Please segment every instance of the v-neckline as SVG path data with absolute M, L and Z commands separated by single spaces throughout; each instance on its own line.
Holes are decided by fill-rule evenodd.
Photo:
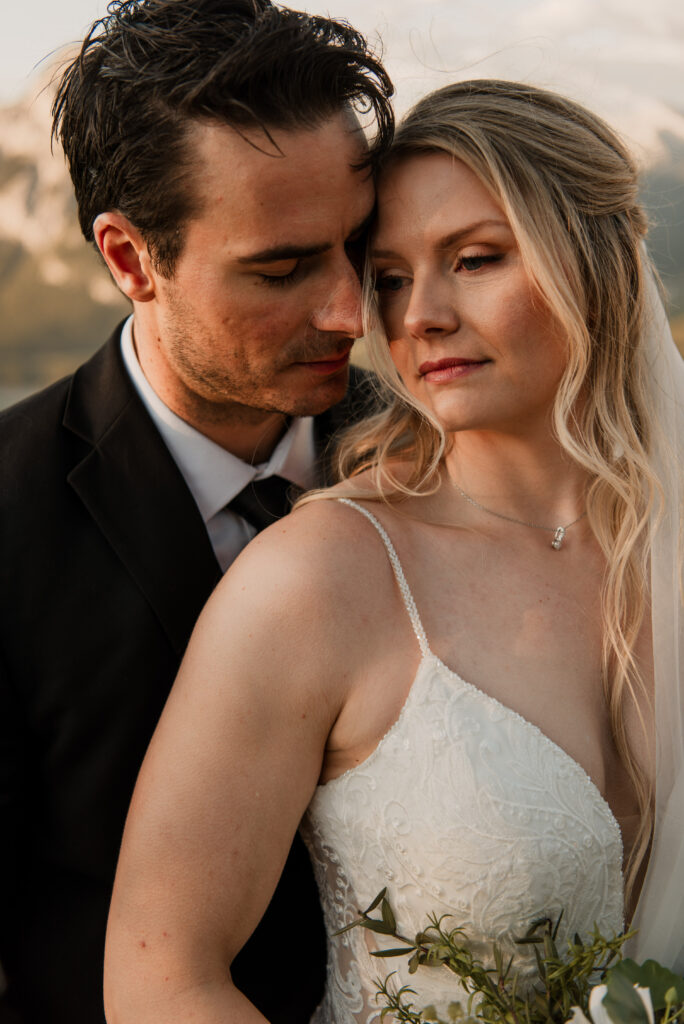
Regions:
M 624 875 L 622 871 L 622 863 L 624 852 L 621 828 L 609 804 L 592 778 L 578 761 L 537 726 L 521 714 L 477 686 L 464 679 L 461 675 L 447 665 L 428 647 L 423 653 L 403 704 L 396 718 L 367 757 L 338 775 L 318 785 L 317 790 L 319 794 L 330 788 L 334 788 L 337 783 L 366 769 L 381 752 L 388 739 L 399 727 L 411 702 L 418 681 L 426 666 L 431 663 L 462 686 L 465 690 L 485 703 L 497 708 L 508 717 L 522 724 L 525 729 L 534 733 L 546 746 L 554 751 L 570 768 L 592 795 L 595 801 L 605 812 L 619 845 L 620 855 L 620 869 L 624 884 Z
M 578 777 L 584 780 L 584 784 L 607 813 L 620 845 L 621 861 L 624 856 L 624 846 L 620 825 L 610 805 L 595 782 L 584 768 L 568 751 L 546 734 L 543 730 L 520 713 L 479 687 L 465 679 L 457 672 L 450 667 L 430 649 L 423 654 L 414 682 L 425 662 L 432 661 L 452 678 L 456 680 L 470 692 L 485 702 L 498 708 L 508 717 L 518 721 L 529 731 L 533 732 L 549 747 L 569 765 Z

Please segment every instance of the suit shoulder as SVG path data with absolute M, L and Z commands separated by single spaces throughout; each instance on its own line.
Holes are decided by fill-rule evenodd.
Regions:
M 73 375 L 69 375 L 16 403 L 0 412 L 0 447 L 6 450 L 8 446 L 21 445 L 22 449 L 44 440 L 49 436 L 53 436 L 63 417 Z
M 64 432 L 61 427 L 69 391 L 69 378 L 65 378 L 38 393 L 27 398 L 0 413 L 0 504 L 3 536 L 25 526 L 29 519 L 43 515 L 48 504 L 54 518 L 56 497 L 66 489 L 65 477 L 72 460 L 65 448 Z
M 94 417 L 103 418 L 103 407 L 113 411 L 112 416 L 116 415 L 128 397 L 125 373 L 120 355 L 119 339 L 121 324 L 115 330 L 109 340 L 72 373 L 6 409 L 0 413 L 0 450 L 5 460 L 18 450 L 27 458 L 36 457 L 44 466 L 46 446 L 49 451 L 52 445 L 67 443 L 62 426 L 67 426 L 77 441 L 85 436 L 81 427 Z

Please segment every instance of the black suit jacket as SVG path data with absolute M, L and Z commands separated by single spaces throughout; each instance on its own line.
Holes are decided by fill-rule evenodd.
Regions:
M 101 982 L 105 923 L 123 824 L 137 773 L 196 619 L 220 575 L 203 521 L 180 473 L 133 388 L 121 361 L 118 329 L 106 345 L 73 375 L 0 415 L 0 922 L 0 956 L 9 984 L 0 1001 L 0 1022 L 31 1024 L 102 1024 Z M 325 945 L 320 910 L 308 858 L 297 840 L 270 910 L 234 965 L 234 980 L 272 1022 L 304 1024 L 319 998 L 323 983 Z M 347 402 L 316 418 L 316 441 L 321 460 L 330 435 L 351 413 Z

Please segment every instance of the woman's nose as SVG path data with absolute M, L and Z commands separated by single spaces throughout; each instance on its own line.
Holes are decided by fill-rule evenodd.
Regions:
M 432 337 L 452 333 L 458 329 L 460 322 L 452 291 L 447 284 L 432 276 L 428 279 L 421 281 L 414 279 L 409 302 L 404 319 L 405 329 L 415 337 Z

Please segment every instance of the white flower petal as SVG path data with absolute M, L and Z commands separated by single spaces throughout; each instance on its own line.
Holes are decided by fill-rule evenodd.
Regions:
M 614 1024 L 607 1011 L 603 1006 L 603 1000 L 607 992 L 607 986 L 604 984 L 592 987 L 589 997 L 589 1004 L 588 1009 L 594 1024 Z
M 588 1005 L 593 1024 L 613 1024 L 612 1019 L 604 1008 L 603 1003 L 607 990 L 607 985 L 597 985 L 590 991 Z M 645 1008 L 649 1024 L 654 1024 L 654 1014 L 650 992 L 648 988 L 633 985 Z M 582 1018 L 587 1019 L 578 1008 L 573 1008 L 573 1016 L 567 1024 L 583 1024 Z M 577 1010 L 581 1017 L 575 1018 L 574 1011 Z
M 649 1024 L 654 1024 L 654 1012 L 649 988 L 634 985 L 635 988 L 645 1007 L 648 1018 Z

